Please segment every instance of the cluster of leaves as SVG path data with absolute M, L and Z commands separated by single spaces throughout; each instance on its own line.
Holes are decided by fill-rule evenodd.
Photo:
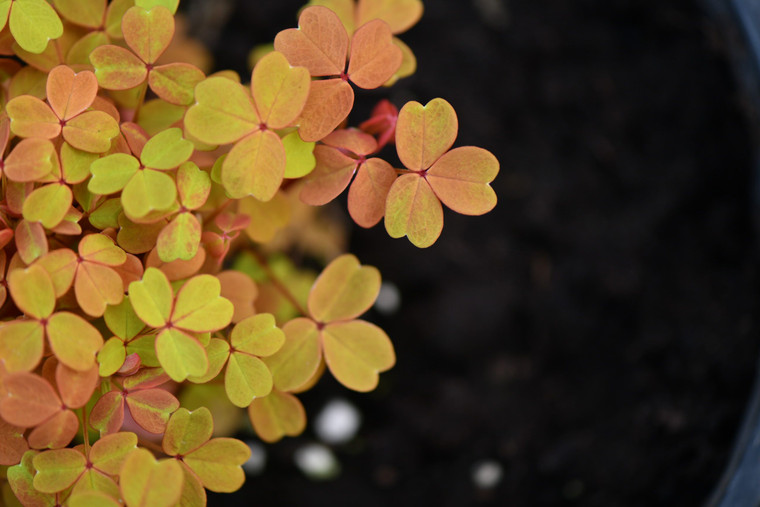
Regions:
M 302 433 L 307 419 L 297 395 L 313 387 L 327 370 L 348 389 L 369 392 L 395 361 L 394 349 L 383 329 L 358 318 L 373 305 L 381 286 L 380 273 L 331 243 L 311 208 L 331 202 L 348 187 L 348 212 L 358 225 L 370 228 L 384 219 L 388 233 L 422 247 L 433 245 L 443 229 L 442 203 L 456 212 L 475 216 L 491 210 L 497 201 L 490 184 L 499 168 L 492 154 L 477 147 L 451 148 L 457 135 L 457 115 L 445 99 L 406 103 L 400 110 L 383 100 L 357 129 L 345 126 L 354 102 L 354 86 L 365 90 L 390 85 L 416 70 L 414 54 L 397 36 L 415 24 L 423 13 L 420 0 L 312 0 L 300 13 L 298 26 L 278 33 L 272 50 L 257 59 L 248 86 L 231 70 L 207 75 L 203 55 L 173 47 L 186 42 L 176 32 L 177 0 L 0 0 L 0 314 L 0 483 L 4 502 L 28 505 L 206 505 L 206 491 L 229 492 L 240 488 L 249 449 L 243 442 L 214 433 L 218 422 L 206 407 L 180 400 L 212 401 L 220 391 L 236 410 L 245 409 L 255 432 L 267 443 Z M 329 262 L 318 277 L 299 270 L 278 254 L 297 249 Z M 378 156 L 385 147 L 395 144 L 401 169 Z

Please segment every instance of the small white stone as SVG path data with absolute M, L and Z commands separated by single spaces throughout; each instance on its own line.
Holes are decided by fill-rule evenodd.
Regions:
M 330 449 L 323 445 L 314 443 L 305 445 L 295 452 L 294 459 L 296 464 L 306 476 L 314 480 L 325 480 L 333 478 L 337 476 L 340 470 L 339 463 Z
M 264 471 L 267 458 L 265 447 L 256 442 L 250 441 L 247 444 L 251 452 L 249 459 L 242 465 L 245 472 L 249 475 L 257 475 Z
M 358 410 L 350 403 L 342 399 L 333 399 L 326 404 L 315 420 L 314 425 L 314 429 L 319 438 L 324 442 L 330 444 L 341 444 L 349 441 L 356 435 L 361 423 L 361 416 Z
M 490 489 L 496 486 L 502 480 L 503 474 L 503 469 L 500 463 L 492 460 L 486 460 L 475 464 L 472 470 L 472 480 L 478 488 L 485 489 Z
M 399 289 L 392 282 L 383 282 L 374 306 L 378 312 L 385 314 L 392 314 L 397 311 L 401 303 L 401 298 Z

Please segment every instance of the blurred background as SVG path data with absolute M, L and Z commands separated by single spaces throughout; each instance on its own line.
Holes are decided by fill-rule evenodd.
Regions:
M 235 495 L 211 496 L 210 504 L 370 506 L 404 505 L 586 505 L 590 506 L 699 505 L 711 494 L 726 466 L 752 385 L 758 353 L 758 275 L 751 213 L 755 138 L 753 110 L 733 73 L 731 35 L 695 0 L 428 0 L 422 21 L 401 37 L 418 56 L 418 72 L 392 88 L 360 94 L 352 126 L 364 120 L 375 101 L 387 97 L 399 107 L 407 101 L 445 97 L 459 113 L 460 134 L 455 146 L 475 144 L 494 152 L 502 166 L 494 185 L 500 202 L 491 214 L 475 218 L 447 212 L 442 236 L 434 246 L 421 252 L 405 240 L 391 240 L 381 226 L 371 230 L 350 229 L 350 248 L 362 262 L 377 266 L 388 283 L 385 304 L 368 315 L 394 339 L 398 366 L 382 375 L 380 388 L 367 396 L 347 391 L 327 376 L 302 398 L 311 422 L 303 436 L 271 445 L 256 444 L 246 486 Z M 218 69 L 231 68 L 248 77 L 247 52 L 256 44 L 270 42 L 279 30 L 296 26 L 301 0 L 182 0 L 192 35 L 211 45 Z M 319 425 L 333 420 L 345 431 L 331 434 Z M 344 202 L 337 209 L 348 223 Z

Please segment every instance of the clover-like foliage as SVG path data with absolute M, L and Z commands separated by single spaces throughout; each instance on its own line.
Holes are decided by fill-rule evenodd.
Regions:
M 246 413 L 257 436 L 268 443 L 303 432 L 308 420 L 298 396 L 318 384 L 326 370 L 345 387 L 362 392 L 373 390 L 396 361 L 393 345 L 384 331 L 361 316 L 371 309 L 382 285 L 379 271 L 345 252 L 345 232 L 320 209 L 348 188 L 348 214 L 363 228 L 384 221 L 389 234 L 426 248 L 442 233 L 442 203 L 460 214 L 479 215 L 492 209 L 497 199 L 489 184 L 499 171 L 495 157 L 479 147 L 452 148 L 458 128 L 455 110 L 442 98 L 396 106 L 383 98 L 357 129 L 349 123 L 355 91 L 389 86 L 416 70 L 415 54 L 397 36 L 412 27 L 423 13 L 421 0 L 310 0 L 301 12 L 297 28 L 286 28 L 275 37 L 273 50 L 258 56 L 247 84 L 231 70 L 212 73 L 202 54 L 175 47 L 188 41 L 176 20 L 178 0 L 0 0 L 0 43 L 7 58 L 0 59 L 0 463 L 0 487 L 24 505 L 119 506 L 206 505 L 206 491 L 231 492 L 242 486 L 249 447 L 229 436 L 238 430 L 202 404 L 232 414 Z M 290 260 L 289 254 L 326 267 L 319 274 Z M 387 150 L 395 144 L 397 160 Z

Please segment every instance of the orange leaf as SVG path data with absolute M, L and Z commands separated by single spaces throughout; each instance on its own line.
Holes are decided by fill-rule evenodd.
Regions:
M 61 131 L 60 120 L 45 102 L 29 95 L 23 95 L 13 99 L 6 104 L 6 110 L 11 120 L 11 129 L 14 134 L 23 137 L 32 137 L 50 139 L 57 137 Z
M 248 413 L 252 424 L 259 437 L 266 442 L 273 443 L 279 440 L 284 436 L 297 436 L 306 428 L 306 415 L 303 407 L 299 400 L 294 395 L 274 389 L 268 396 L 254 399 L 248 409 Z
M 348 193 L 348 209 L 351 216 L 358 225 L 366 228 L 373 227 L 384 217 L 387 196 L 393 183 L 397 177 L 395 170 L 391 165 L 379 158 L 372 158 L 363 163 Z
M 205 77 L 204 73 L 195 66 L 185 63 L 171 63 L 165 65 L 157 66 L 150 72 L 148 77 L 150 87 L 156 94 L 160 98 L 171 104 L 180 105 L 189 105 L 193 102 L 195 86 L 202 81 Z
M 383 85 L 398 69 L 401 64 L 403 56 L 401 49 L 393 43 L 391 31 L 387 23 L 381 20 L 373 20 L 360 27 L 355 33 L 352 39 L 350 59 L 347 73 L 352 82 L 361 88 L 372 89 Z
M 154 64 L 168 46 L 174 34 L 174 18 L 171 12 L 163 6 L 158 6 L 148 11 L 138 7 L 130 8 L 123 16 L 121 26 L 124 37 L 127 44 L 145 64 Z
M 132 392 L 126 398 L 126 403 L 135 422 L 148 432 L 157 434 L 164 432 L 171 413 L 175 411 L 179 406 L 178 400 L 170 393 L 163 389 L 148 389 Z
M 58 390 L 65 405 L 70 408 L 79 408 L 84 406 L 88 402 L 100 380 L 97 365 L 89 370 L 81 372 L 70 368 L 62 363 L 57 363 L 55 377 Z
M 148 71 L 143 62 L 127 49 L 111 45 L 97 47 L 90 55 L 89 58 L 95 70 L 95 74 L 101 87 L 111 90 L 125 90 L 133 88 L 145 81 Z
M 77 261 L 77 255 L 71 250 L 63 248 L 52 251 L 40 258 L 35 264 L 44 267 L 50 276 L 54 287 L 56 297 L 61 297 L 69 290 L 74 279 L 78 264 Z
M 124 297 L 124 287 L 121 277 L 110 267 L 90 262 L 82 262 L 79 267 L 74 285 L 76 297 L 81 309 L 90 316 L 99 317 L 103 315 L 107 305 L 118 305 Z
M 30 447 L 38 449 L 51 448 L 59 448 L 67 446 L 76 435 L 79 428 L 79 422 L 75 414 L 69 410 L 64 410 L 57 413 L 51 418 L 39 425 L 29 434 L 28 439 Z
M 348 115 L 353 107 L 354 97 L 353 89 L 347 82 L 340 79 L 328 79 L 319 81 L 313 81 L 310 88 L 309 98 L 301 114 L 299 129 L 299 134 L 304 141 L 311 142 L 320 140 L 334 130 Z
M 424 178 L 417 174 L 405 174 L 395 180 L 390 189 L 386 203 L 385 222 L 386 230 L 392 238 L 399 238 L 406 235 L 413 244 L 421 249 L 431 246 L 440 235 L 443 225 L 443 212 L 440 202 Z
M 289 29 L 279 32 L 276 37 L 274 43 L 275 50 L 283 53 L 291 65 L 306 67 L 312 76 L 334 76 L 339 75 L 344 71 L 348 51 L 349 39 L 345 29 L 337 15 L 329 9 L 321 6 L 312 6 L 305 9 L 301 12 L 298 29 Z
M 402 107 L 396 125 L 396 145 L 399 158 L 406 167 L 413 170 L 423 170 L 427 169 L 452 146 L 456 138 L 458 129 L 458 122 L 456 114 L 452 106 L 445 99 L 437 98 L 429 102 L 424 106 L 417 102 L 409 102 Z
M 218 273 L 216 276 L 221 285 L 221 296 L 231 301 L 234 307 L 232 322 L 237 323 L 255 314 L 254 306 L 254 302 L 258 294 L 258 289 L 250 276 L 238 271 L 229 270 Z
M 454 149 L 446 153 L 436 161 L 426 174 L 426 179 L 440 200 L 447 206 L 456 212 L 468 215 L 481 215 L 493 209 L 497 201 L 497 196 L 489 184 L 496 176 L 499 170 L 499 162 L 489 151 L 476 147 L 468 146 Z
M 358 156 L 367 156 L 377 151 L 378 147 L 377 142 L 373 136 L 354 128 L 348 129 L 340 129 L 333 132 L 322 140 L 323 143 L 336 148 L 340 148 L 351 152 Z
M 371 266 L 361 266 L 356 256 L 345 254 L 332 261 L 324 270 L 317 279 L 312 288 L 308 300 L 308 308 L 312 317 L 319 322 L 325 323 L 355 318 L 368 310 L 374 302 L 380 290 L 381 280 L 379 271 Z
M 315 147 L 314 153 L 316 160 L 316 167 L 306 179 L 299 195 L 300 199 L 305 203 L 314 206 L 321 206 L 335 199 L 349 184 L 355 172 L 359 162 L 333 147 L 320 145 Z
M 93 110 L 85 112 L 68 121 L 63 128 L 63 137 L 71 146 L 87 152 L 96 153 L 102 153 L 107 151 L 111 145 L 111 140 L 119 134 L 119 126 L 115 119 L 106 112 Z
M 36 426 L 48 419 L 61 410 L 61 401 L 49 382 L 37 375 L 25 372 L 17 372 L 6 375 L 3 380 L 6 395 L 0 402 L 0 415 L 7 422 L 13 425 L 26 428 Z
M 47 99 L 54 113 L 62 120 L 67 121 L 81 113 L 91 106 L 98 91 L 98 83 L 94 74 L 90 71 L 84 71 L 77 73 L 65 65 L 55 67 L 49 72 L 47 83 Z
M 26 440 L 24 437 L 24 429 L 10 424 L 0 418 L 0 465 L 8 466 L 19 464 L 23 455 L 29 448 Z
M 37 181 L 48 175 L 51 171 L 53 167 L 52 158 L 55 157 L 55 148 L 52 142 L 46 139 L 36 138 L 22 139 L 7 157 L 4 162 L 3 170 L 9 179 L 18 182 L 24 182 Z
M 121 428 L 124 418 L 124 398 L 121 392 L 117 391 L 112 391 L 103 395 L 96 403 L 93 407 L 90 416 L 90 426 L 98 431 L 103 435 L 111 434 L 116 432 Z

